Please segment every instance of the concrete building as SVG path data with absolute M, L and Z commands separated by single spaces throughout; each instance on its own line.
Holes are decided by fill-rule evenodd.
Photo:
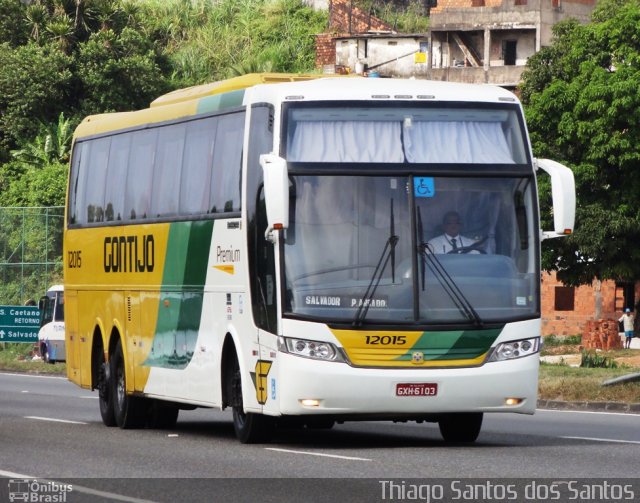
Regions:
M 529 57 L 551 42 L 553 25 L 566 18 L 575 18 L 582 22 L 588 22 L 596 0 L 439 0 L 437 7 L 431 9 L 429 32 L 421 34 L 401 34 L 393 32 L 391 26 L 367 12 L 362 11 L 350 0 L 330 0 L 323 2 L 311 2 L 317 9 L 328 3 L 330 16 L 329 31 L 317 37 L 317 67 L 330 71 L 333 65 L 338 71 L 355 72 L 373 70 L 383 77 L 410 77 L 473 83 L 490 83 L 509 88 L 516 88 Z
M 438 6 L 431 11 L 429 38 L 429 51 L 427 77 L 431 79 L 480 83 L 490 83 L 512 88 L 518 84 L 528 59 L 544 46 L 550 45 L 553 25 L 566 18 L 575 18 L 582 22 L 588 22 L 596 0 L 439 0 Z

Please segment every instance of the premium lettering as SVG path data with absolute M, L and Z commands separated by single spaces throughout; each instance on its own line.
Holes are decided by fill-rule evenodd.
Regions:
M 216 260 L 217 258 L 217 263 L 223 263 L 230 262 L 234 263 L 240 261 L 240 250 L 232 248 L 225 249 L 217 245 L 216 251 L 217 255 Z
M 153 272 L 155 260 L 155 248 L 153 235 L 146 235 L 142 236 L 120 236 L 106 237 L 104 241 L 104 268 L 105 272 Z

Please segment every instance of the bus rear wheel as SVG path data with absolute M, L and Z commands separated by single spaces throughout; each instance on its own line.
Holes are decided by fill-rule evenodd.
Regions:
M 451 414 L 446 414 L 438 421 L 441 434 L 444 440 L 451 443 L 473 443 L 477 438 L 481 429 L 483 418 L 483 413 L 453 413 Z
M 113 401 L 112 386 L 110 376 L 110 365 L 103 361 L 100 364 L 97 387 L 98 389 L 100 414 L 104 425 L 111 427 L 116 425 Z
M 248 444 L 269 442 L 273 434 L 275 427 L 275 419 L 271 417 L 260 414 L 250 413 L 244 411 L 242 391 L 242 384 L 240 371 L 238 363 L 236 359 L 231 376 L 231 402 L 233 413 L 233 423 L 236 436 L 241 443 Z
M 127 395 L 126 388 L 126 380 L 125 365 L 121 342 L 122 341 L 118 341 L 112 357 L 110 361 L 111 365 L 110 373 L 112 386 L 111 387 L 114 414 L 116 423 L 119 427 L 124 429 L 137 428 L 145 427 L 147 412 L 144 398 Z

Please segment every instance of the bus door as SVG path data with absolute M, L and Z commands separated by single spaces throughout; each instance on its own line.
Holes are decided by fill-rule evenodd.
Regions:
M 78 307 L 78 301 L 77 292 L 73 290 L 67 290 L 65 293 L 65 310 L 67 314 L 65 323 L 66 343 L 66 356 L 67 376 L 73 382 L 79 385 L 81 384 L 81 377 L 80 372 L 81 366 L 80 347 L 80 343 L 78 331 L 78 317 L 77 313 Z

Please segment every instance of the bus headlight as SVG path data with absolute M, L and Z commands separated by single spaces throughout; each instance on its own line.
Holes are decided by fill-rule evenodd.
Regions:
M 537 353 L 540 347 L 540 337 L 535 337 L 533 338 L 501 343 L 494 349 L 492 354 L 488 361 L 501 361 L 525 357 Z
M 345 362 L 342 352 L 333 344 L 328 342 L 294 338 L 278 337 L 278 349 L 283 352 L 289 353 L 293 355 L 319 360 Z

